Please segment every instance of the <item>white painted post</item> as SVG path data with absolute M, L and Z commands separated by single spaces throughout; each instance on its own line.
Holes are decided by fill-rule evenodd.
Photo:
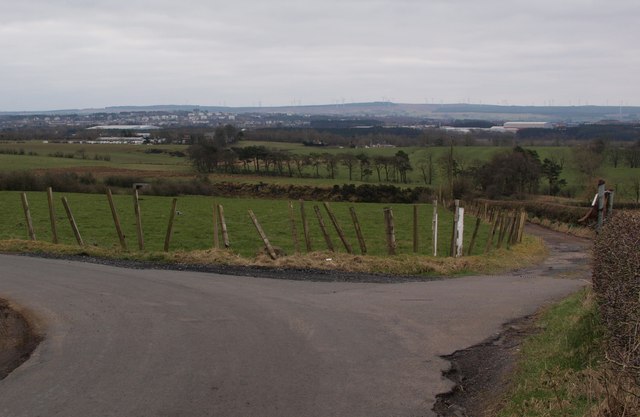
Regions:
M 457 220 L 456 243 L 456 248 L 455 257 L 459 257 L 463 255 L 463 241 L 464 219 L 464 208 L 459 206 L 458 211 Z
M 433 243 L 433 257 L 437 257 L 438 235 L 438 200 L 434 198 L 433 203 L 433 210 L 432 227 L 433 239 L 432 237 Z

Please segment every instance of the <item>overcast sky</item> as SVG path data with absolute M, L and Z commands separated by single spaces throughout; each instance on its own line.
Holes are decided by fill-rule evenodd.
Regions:
M 640 0 L 224 0 L 0 0 L 0 111 L 100 107 L 118 105 L 185 104 L 241 106 L 256 105 L 324 104 L 386 100 L 415 103 L 465 102 L 491 104 L 556 105 L 583 104 L 640 105 Z

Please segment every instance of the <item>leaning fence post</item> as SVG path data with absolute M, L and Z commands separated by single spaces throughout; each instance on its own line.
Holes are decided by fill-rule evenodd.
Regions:
M 312 248 L 309 229 L 308 221 L 306 215 L 306 213 L 304 207 L 304 201 L 300 199 L 300 208 L 302 224 L 303 228 L 303 232 L 305 240 L 306 248 L 307 252 L 311 252 Z
M 127 250 L 127 244 L 126 246 L 125 236 L 122 230 L 121 225 L 113 199 L 112 193 L 109 187 L 107 190 L 107 197 L 115 226 L 121 246 L 125 250 Z
M 31 216 L 28 202 L 27 198 L 26 193 L 23 192 L 21 195 L 22 204 L 27 225 L 28 232 L 30 240 L 35 241 L 36 237 Z
M 520 243 L 522 242 L 524 232 L 524 228 L 526 221 L 527 217 L 527 213 L 525 209 L 522 209 L 520 215 L 519 227 L 517 239 L 517 242 Z
M 62 202 L 64 207 L 71 226 L 75 237 L 77 242 L 79 246 L 84 246 L 84 244 L 77 225 L 69 205 L 66 197 L 62 197 Z
M 492 212 L 492 216 L 493 220 L 491 230 L 488 236 L 487 241 L 484 252 L 486 254 L 491 249 L 498 225 L 500 219 Z
M 511 246 L 514 242 L 514 236 L 516 233 L 517 223 L 518 225 L 517 219 L 517 215 L 514 211 L 513 216 L 513 217 L 511 221 L 511 226 L 509 230 L 507 241 L 508 246 Z
M 322 215 L 318 206 L 314 204 L 314 210 L 320 227 L 326 243 L 327 247 L 331 252 L 335 251 L 333 243 L 327 231 Z
M 175 217 L 176 211 L 177 202 L 177 198 L 173 198 L 169 218 L 168 226 L 165 238 L 164 247 L 164 251 L 168 253 L 171 238 L 172 236 L 173 225 Z
M 502 214 L 500 224 L 498 239 L 497 246 L 496 248 L 499 249 L 502 247 L 502 242 L 503 244 L 504 237 L 508 228 L 509 218 L 508 214 Z
M 230 247 L 230 242 L 228 233 L 227 226 L 224 214 L 224 209 L 222 205 L 218 203 L 218 214 L 220 225 L 222 231 L 223 243 L 226 249 Z
M 298 238 L 298 234 L 296 225 L 294 211 L 293 202 L 289 200 L 288 207 L 289 205 L 289 210 L 291 230 L 295 253 L 299 253 L 300 251 Z
M 350 207 L 350 212 L 351 216 L 354 226 L 359 243 L 362 255 L 366 255 L 367 252 L 366 243 L 362 234 L 361 228 L 358 220 L 356 212 L 354 207 Z
M 137 188 L 134 188 L 133 196 L 134 202 L 134 211 L 136 222 L 136 228 L 138 243 L 139 250 L 144 250 L 144 237 L 142 225 L 140 205 L 139 204 L 139 196 Z
M 386 236 L 388 251 L 389 255 L 396 255 L 396 248 L 397 244 L 396 243 L 394 221 L 392 208 L 387 207 L 383 209 L 384 211 L 384 215 L 386 232 Z
M 277 258 L 276 252 L 271 244 L 268 239 L 265 233 L 259 223 L 255 215 L 251 209 L 249 209 L 248 212 L 251 219 L 258 232 L 264 243 L 270 257 L 274 260 Z
M 477 216 L 474 229 L 468 250 L 468 255 L 471 256 L 475 243 L 477 235 L 481 222 L 481 218 Z
M 350 244 L 347 240 L 342 229 L 328 203 L 326 202 L 322 202 L 336 231 L 343 244 L 347 253 L 352 254 L 353 252 L 352 246 Z
M 49 214 L 52 234 L 52 243 L 57 244 L 59 240 L 58 239 L 57 228 L 55 214 L 55 209 L 54 204 L 52 187 L 48 187 L 47 192 L 47 197 L 49 210 Z

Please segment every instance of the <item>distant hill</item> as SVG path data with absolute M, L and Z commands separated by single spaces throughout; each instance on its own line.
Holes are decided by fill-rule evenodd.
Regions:
M 38 112 L 5 112 L 0 115 L 69 114 L 113 113 L 130 112 L 163 112 L 202 111 L 241 114 L 251 113 L 258 114 L 291 114 L 315 116 L 363 117 L 368 118 L 393 117 L 409 117 L 442 120 L 447 119 L 501 120 L 508 121 L 519 120 L 561 122 L 595 122 L 603 120 L 627 122 L 640 122 L 640 106 L 511 106 L 472 104 L 417 104 L 382 102 L 371 102 L 369 103 L 354 103 L 323 105 L 268 107 L 235 107 L 213 106 L 181 105 L 123 106 L 88 109 L 74 109 Z

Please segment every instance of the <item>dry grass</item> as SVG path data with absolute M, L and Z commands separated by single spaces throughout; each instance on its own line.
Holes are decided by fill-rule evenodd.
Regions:
M 546 228 L 571 235 L 579 237 L 591 239 L 595 238 L 596 234 L 594 229 L 586 227 L 576 226 L 571 225 L 546 219 L 542 219 L 535 217 L 531 218 L 527 218 L 529 222 L 542 226 Z
M 82 247 L 21 240 L 10 240 L 0 241 L 0 252 L 11 253 L 42 253 L 64 255 L 81 255 L 107 259 L 121 259 L 176 264 L 193 264 L 200 265 L 215 264 L 239 266 L 254 266 L 276 268 L 314 269 L 397 275 L 451 276 L 465 274 L 490 274 L 535 265 L 547 255 L 547 250 L 540 238 L 526 236 L 522 244 L 516 245 L 508 249 L 493 250 L 489 254 L 455 258 L 437 258 L 421 255 L 401 255 L 388 257 L 351 255 L 343 253 L 321 252 L 283 256 L 273 260 L 262 252 L 253 258 L 242 257 L 229 251 L 218 249 L 187 251 L 157 252 L 127 252 L 120 250 L 89 246 Z

